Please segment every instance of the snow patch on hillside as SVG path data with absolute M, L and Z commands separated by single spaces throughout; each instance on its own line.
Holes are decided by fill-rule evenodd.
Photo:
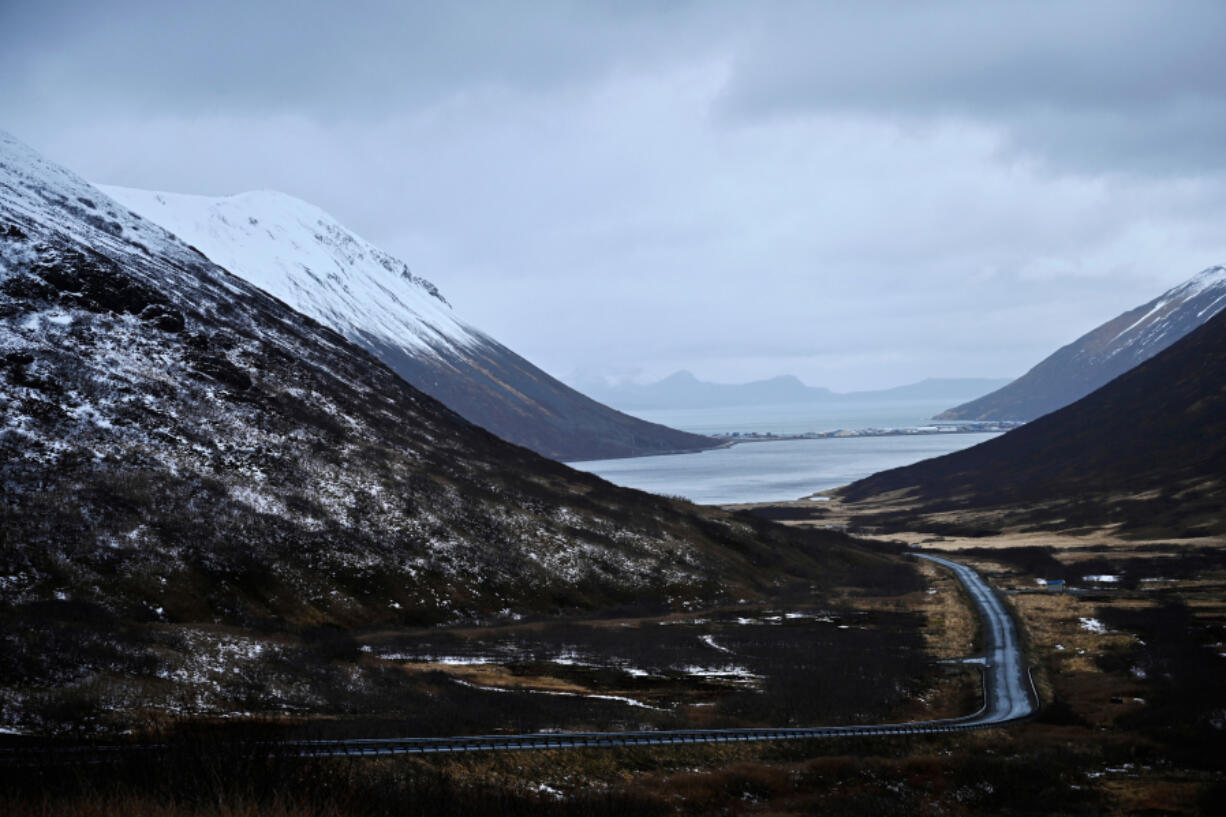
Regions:
M 1188 281 L 1172 290 L 1172 294 L 1179 294 L 1186 298 L 1192 298 L 1208 290 L 1220 288 L 1226 288 L 1226 266 L 1217 265 L 1205 269 Z
M 1213 265 L 1187 281 L 1169 290 L 1154 301 L 1146 313 L 1112 338 L 1108 358 L 1134 348 L 1141 349 L 1163 341 L 1173 329 L 1179 337 L 1226 308 L 1226 267 Z M 1193 306 L 1197 309 L 1194 317 L 1189 314 Z M 1150 355 L 1145 354 L 1137 362 L 1146 359 Z M 1169 345 L 1169 340 L 1162 346 Z

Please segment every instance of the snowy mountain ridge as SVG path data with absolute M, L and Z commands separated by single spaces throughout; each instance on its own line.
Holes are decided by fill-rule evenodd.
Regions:
M 1152 300 L 1114 318 L 1053 353 L 1020 378 L 992 393 L 944 412 L 936 419 L 951 420 L 1031 420 L 1074 402 L 1156 355 L 1226 309 L 1226 266 L 1216 265 L 1207 268 Z
M 129 252 L 134 244 L 150 252 L 164 255 L 173 259 L 194 262 L 200 260 L 188 245 L 155 223 L 147 221 L 101 193 L 98 188 L 61 166 L 50 162 L 5 131 L 0 131 L 0 196 L 10 211 L 64 237 L 85 238 L 95 245 Z M 221 280 L 223 286 L 237 295 L 243 288 Z M 82 229 L 89 235 L 81 236 Z
M 261 191 L 220 198 L 107 187 L 107 193 L 146 219 L 162 225 L 220 266 L 364 347 L 406 380 L 467 419 L 509 441 L 555 459 L 572 461 L 701 450 L 717 445 L 715 440 L 639 420 L 596 402 L 559 381 L 457 316 L 434 284 L 413 273 L 405 263 L 348 230 L 321 209 L 283 193 Z
M 1207 268 L 1183 284 L 1178 286 L 1172 290 L 1173 293 L 1181 294 L 1185 297 L 1193 297 L 1209 289 L 1223 289 L 1222 299 L 1226 299 L 1226 266 L 1216 265 Z
M 352 338 L 358 332 L 371 333 L 386 341 L 427 353 L 470 346 L 484 338 L 479 332 L 457 318 L 449 304 L 432 282 L 414 274 L 405 263 L 348 231 L 317 206 L 276 191 L 254 191 L 221 198 L 140 190 L 113 186 L 99 186 L 112 198 L 192 244 L 213 261 L 309 316 Z
M 1129 325 L 1111 340 L 1115 343 L 1109 354 L 1114 355 L 1135 345 L 1144 346 L 1160 342 L 1172 320 L 1178 320 L 1178 312 L 1186 304 L 1208 293 L 1210 297 L 1207 303 L 1198 303 L 1194 312 L 1196 318 L 1207 320 L 1226 306 L 1226 268 L 1220 265 L 1206 268 L 1187 281 L 1169 290 L 1157 299 L 1147 304 L 1145 314 Z

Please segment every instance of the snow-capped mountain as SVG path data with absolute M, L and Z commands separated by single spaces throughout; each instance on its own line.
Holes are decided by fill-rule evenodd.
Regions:
M 838 534 L 807 534 L 614 486 L 499 439 L 417 390 L 360 347 L 209 261 L 182 241 L 0 131 L 0 657 L 0 728 L 44 728 L 67 703 L 97 711 L 232 711 L 247 682 L 233 673 L 200 676 L 191 662 L 208 653 L 283 656 L 258 672 L 261 711 L 307 711 L 333 693 L 304 671 L 284 639 L 304 626 L 403 626 L 628 603 L 659 605 L 759 595 L 773 587 L 836 581 L 841 566 L 878 560 Z
M 1226 308 L 1226 266 L 1212 266 L 1147 303 L 1120 315 L 1052 354 L 1021 377 L 996 391 L 942 413 L 936 420 L 1032 420 L 1078 400 L 1162 351 L 1200 326 Z
M 434 284 L 412 273 L 406 264 L 345 229 L 321 209 L 284 194 L 264 190 L 219 198 L 104 187 L 104 191 L 128 208 L 179 236 L 213 261 L 368 349 L 412 384 L 435 397 L 467 419 L 512 442 L 560 460 L 594 459 L 703 449 L 716 445 L 713 440 L 638 420 L 589 399 L 550 376 L 476 328 L 460 320 Z

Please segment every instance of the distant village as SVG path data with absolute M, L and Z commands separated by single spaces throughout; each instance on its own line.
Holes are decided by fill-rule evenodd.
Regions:
M 714 434 L 712 436 L 730 443 L 814 439 L 927 435 L 942 434 L 1005 432 L 1023 425 L 1024 421 L 964 421 L 956 423 L 942 423 L 924 426 L 853 429 L 842 429 L 820 432 L 810 432 L 787 434 L 767 432 L 738 432 L 734 431 Z

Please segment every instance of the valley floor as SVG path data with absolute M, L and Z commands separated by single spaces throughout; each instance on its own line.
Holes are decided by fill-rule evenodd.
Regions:
M 975 734 L 658 748 L 516 752 L 382 759 L 298 759 L 218 755 L 213 736 L 154 760 L 97 770 L 61 767 L 5 772 L 0 810 L 16 814 L 336 815 L 341 814 L 847 814 L 1215 814 L 1226 793 L 1226 700 L 1226 541 L 1119 543 L 1106 532 L 1091 538 L 1009 535 L 993 538 L 910 537 L 927 552 L 944 553 L 975 567 L 1006 597 L 1020 623 L 1046 709 L 1035 721 Z M 670 703 L 694 723 L 736 716 L 744 723 L 778 718 L 775 706 L 802 712 L 827 696 L 863 696 L 873 678 L 911 679 L 854 717 L 905 720 L 962 714 L 978 706 L 978 671 L 956 660 L 974 651 L 980 636 L 973 611 L 949 572 L 921 562 L 922 586 L 893 594 L 867 595 L 853 587 L 812 607 L 761 606 L 561 623 L 524 622 L 493 629 L 368 633 L 359 640 L 364 655 L 433 690 L 464 690 L 477 715 L 530 718 L 570 711 L 569 727 L 614 711 L 648 722 Z M 796 659 L 800 641 L 819 644 L 820 683 L 767 686 L 765 667 Z M 842 636 L 877 638 L 892 671 L 831 647 Z M 743 664 L 755 654 L 762 660 L 742 674 L 668 673 L 660 669 Z M 314 724 L 317 734 L 369 729 L 371 720 L 341 717 Z M 916 672 L 896 663 L 911 639 L 924 665 Z M 1038 580 L 1065 579 L 1065 593 L 1049 592 Z M 405 722 L 387 719 L 384 728 L 398 730 Z
M 282 805 L 294 813 L 373 813 L 389 787 L 424 804 L 450 798 L 477 815 L 491 803 L 517 803 L 566 814 L 590 804 L 592 791 L 609 803 L 638 802 L 633 814 L 669 810 L 661 792 L 640 793 L 637 785 L 668 786 L 654 775 L 770 756 L 772 749 L 629 750 L 528 753 L 458 759 L 360 761 L 240 756 L 242 765 L 234 757 L 234 739 L 257 738 L 509 731 L 867 723 L 955 716 L 976 710 L 981 697 L 977 669 L 959 664 L 933 664 L 926 653 L 927 621 L 947 609 L 958 588 L 947 575 L 930 574 L 934 587 L 912 572 L 893 593 L 850 587 L 805 602 L 805 591 L 774 606 L 746 604 L 681 613 L 565 621 L 528 621 L 500 626 L 370 632 L 347 644 L 341 638 L 328 645 L 339 657 L 356 649 L 366 670 L 394 677 L 401 700 L 362 698 L 368 708 L 279 722 L 182 724 L 158 738 L 171 748 L 152 754 L 124 755 L 111 763 L 76 765 L 54 758 L 1 768 L 0 807 L 8 813 L 210 813 L 221 802 L 227 814 Z M 975 633 L 966 616 L 952 618 L 935 642 L 949 655 L 974 649 Z M 364 805 L 352 809 L 303 781 L 302 774 L 328 783 Z M 161 787 L 167 777 L 192 781 L 180 791 Z M 848 746 L 865 738 L 835 741 Z

